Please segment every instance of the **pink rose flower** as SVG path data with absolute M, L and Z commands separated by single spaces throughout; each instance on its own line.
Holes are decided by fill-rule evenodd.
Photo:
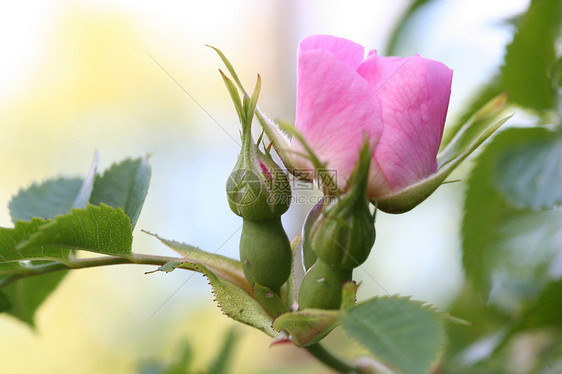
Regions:
M 452 70 L 440 62 L 424 58 L 418 55 L 405 58 L 377 56 L 376 51 L 370 51 L 365 58 L 364 47 L 349 40 L 326 35 L 310 36 L 301 41 L 298 54 L 297 101 L 295 126 L 322 162 L 330 169 L 337 170 L 337 184 L 344 191 L 348 178 L 356 163 L 364 134 L 376 143 L 371 164 L 368 191 L 369 199 L 375 200 L 400 191 L 435 173 L 438 167 L 436 157 L 441 142 L 451 89 Z M 312 169 L 313 165 L 305 157 L 293 156 L 293 165 L 300 169 Z M 305 154 L 302 144 L 294 137 L 291 142 L 291 150 Z

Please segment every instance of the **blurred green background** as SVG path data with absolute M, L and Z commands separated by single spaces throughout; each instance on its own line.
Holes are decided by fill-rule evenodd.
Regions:
M 345 37 L 384 53 L 391 31 L 411 1 L 295 1 L 153 1 L 63 1 L 14 2 L 4 6 L 0 18 L 0 41 L 3 57 L 0 61 L 0 226 L 11 226 L 6 203 L 21 188 L 55 175 L 85 175 L 96 149 L 101 155 L 99 171 L 126 157 L 150 153 L 153 175 L 148 196 L 135 232 L 134 252 L 174 255 L 158 241 L 142 233 L 142 229 L 236 258 L 241 220 L 229 211 L 223 186 L 238 153 L 238 126 L 236 114 L 218 72 L 221 62 L 205 43 L 221 48 L 236 67 L 243 82 L 251 87 L 258 72 L 263 80 L 260 106 L 271 118 L 294 119 L 296 49 L 299 40 L 308 34 L 325 33 Z M 185 339 L 192 345 L 195 367 L 203 369 L 217 352 L 227 331 L 236 323 L 224 317 L 214 303 L 207 282 L 200 275 L 182 271 L 144 275 L 152 267 L 118 266 L 72 272 L 38 312 L 35 331 L 7 315 L 0 316 L 0 354 L 5 372 L 64 373 L 134 373 L 143 363 L 168 361 Z M 406 216 L 377 215 L 378 240 L 370 259 L 356 274 L 362 282 L 358 297 L 398 293 L 431 302 L 445 311 L 463 285 L 459 235 L 463 183 L 443 185 L 432 197 Z M 501 22 L 524 11 L 529 1 L 474 1 L 442 0 L 433 2 L 415 17 L 398 49 L 400 55 L 418 54 L 444 62 L 455 71 L 448 123 L 452 123 L 472 92 L 486 81 L 502 60 L 503 46 L 511 39 L 511 29 Z M 233 373 L 320 372 L 327 372 L 304 353 L 288 345 L 270 347 L 267 336 L 239 324 L 239 339 L 234 349 Z M 295 204 L 283 219 L 290 236 L 298 234 L 309 204 Z M 342 352 L 358 349 L 338 334 L 327 342 Z M 452 177 L 464 178 L 467 164 Z

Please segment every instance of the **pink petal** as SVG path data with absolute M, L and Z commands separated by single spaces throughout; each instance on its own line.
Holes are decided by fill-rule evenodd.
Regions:
M 452 71 L 442 63 L 416 56 L 405 58 L 389 57 L 385 58 L 372 54 L 356 69 L 375 91 L 382 108 L 381 118 L 384 126 L 381 136 L 377 144 L 374 157 L 391 189 L 396 191 L 420 180 L 435 172 L 437 167 L 436 156 L 441 141 L 451 88 Z M 370 186 L 370 197 L 381 196 L 385 191 L 378 191 Z
M 367 81 L 354 69 L 330 52 L 316 49 L 301 49 L 299 56 L 297 92 L 296 129 L 301 132 L 321 161 L 328 163 L 328 168 L 337 170 L 338 186 L 344 187 L 357 159 L 359 150 L 362 144 L 364 132 L 372 139 L 379 137 L 382 130 L 381 111 L 380 102 Z M 382 190 L 389 190 L 377 169 L 371 172 L 372 183 Z M 310 163 L 297 156 L 295 163 L 302 168 L 313 168 Z M 298 152 L 305 152 L 298 141 L 294 137 L 290 148 Z
M 361 45 L 346 39 L 336 37 L 328 35 L 313 35 L 302 40 L 299 45 L 299 54 L 304 52 L 316 50 L 322 50 L 330 53 L 337 59 L 354 69 L 355 69 L 360 65 L 364 58 L 364 47 Z

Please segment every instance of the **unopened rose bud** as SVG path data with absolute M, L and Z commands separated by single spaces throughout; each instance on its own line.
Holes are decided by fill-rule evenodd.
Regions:
M 303 262 L 306 270 L 310 269 L 316 261 L 317 257 L 312 247 L 310 239 L 310 232 L 315 222 L 321 214 L 326 204 L 323 197 L 308 213 L 303 226 L 302 235 L 302 240 Z
M 289 181 L 287 176 L 273 160 L 270 156 L 261 152 L 251 139 L 251 134 L 245 134 L 250 140 L 244 139 L 242 151 L 234 168 L 227 181 L 227 194 L 229 205 L 232 211 L 245 219 L 262 220 L 280 217 L 289 207 L 291 200 L 291 190 Z
M 287 280 L 290 274 L 292 262 L 292 253 L 290 243 L 281 223 L 281 215 L 288 210 L 291 200 L 291 190 L 287 175 L 275 163 L 266 149 L 264 153 L 259 150 L 252 137 L 251 129 L 261 85 L 259 76 L 251 98 L 244 93 L 242 102 L 232 82 L 221 72 L 234 103 L 242 126 L 242 145 L 240 154 L 226 185 L 229 205 L 232 211 L 243 218 L 243 224 L 239 250 L 245 276 L 248 281 L 254 286 L 259 284 L 268 288 L 279 295 L 281 294 L 281 287 Z
M 279 294 L 279 289 L 287 280 L 290 274 L 292 259 L 292 253 L 289 240 L 283 228 L 280 218 L 262 221 L 244 220 L 240 244 L 240 258 L 247 280 L 253 285 L 256 283 L 269 288 Z
M 374 217 L 369 208 L 370 203 L 367 196 L 367 185 L 372 149 L 366 141 L 361 149 L 357 164 L 354 169 L 348 182 L 349 189 L 342 195 L 332 200 L 317 217 L 311 217 L 314 221 L 311 226 L 307 236 L 303 239 L 312 249 L 321 261 L 332 267 L 339 269 L 352 269 L 357 267 L 365 261 L 369 255 L 375 240 L 376 234 L 374 224 Z M 311 224 L 307 222 L 305 226 Z
M 342 301 L 342 287 L 345 282 L 351 280 L 352 274 L 352 270 L 342 269 L 336 269 L 326 264 L 319 259 L 308 271 L 303 279 L 299 290 L 298 301 L 300 309 L 314 308 L 315 309 L 339 309 Z
M 242 125 L 242 145 L 238 159 L 227 181 L 227 194 L 229 205 L 232 211 L 243 218 L 254 220 L 265 220 L 279 217 L 288 210 L 291 200 L 291 190 L 289 181 L 287 176 L 273 160 L 267 149 L 262 153 L 252 138 L 251 129 L 261 85 L 261 80 L 258 75 L 256 86 L 251 98 L 246 95 L 241 102 L 238 94 L 231 81 L 223 73 L 223 78 L 230 92 Z

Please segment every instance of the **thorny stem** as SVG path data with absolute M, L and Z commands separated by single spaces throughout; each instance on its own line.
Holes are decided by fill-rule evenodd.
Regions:
M 44 274 L 59 271 L 79 269 L 111 265 L 126 264 L 138 264 L 162 266 L 168 262 L 173 261 L 181 260 L 181 258 L 140 254 L 133 254 L 133 255 L 121 257 L 115 256 L 103 256 L 91 258 L 75 259 L 64 262 L 56 262 L 28 267 L 24 269 L 18 269 L 18 272 L 10 275 L 4 278 L 0 279 L 0 288 L 5 286 L 24 277 Z

